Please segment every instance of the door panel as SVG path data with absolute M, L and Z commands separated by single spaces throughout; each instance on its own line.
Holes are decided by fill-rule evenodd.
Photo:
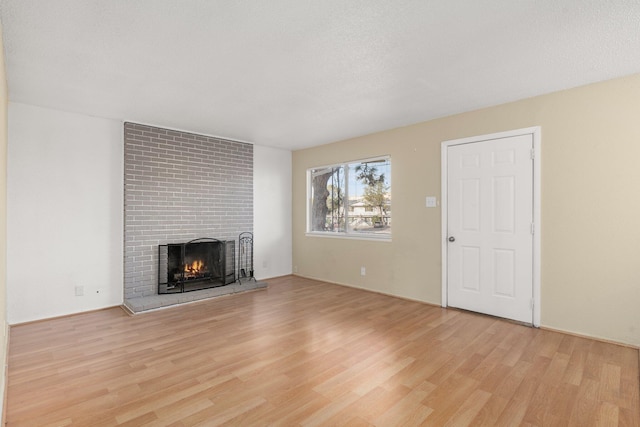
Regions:
M 462 229 L 471 232 L 480 230 L 480 212 L 479 208 L 480 194 L 480 180 L 476 179 L 460 179 L 461 193 L 461 207 Z
M 448 305 L 529 323 L 533 321 L 531 304 L 533 289 L 533 237 L 530 229 L 533 219 L 533 162 L 530 155 L 533 144 L 533 135 L 523 135 L 447 147 L 448 171 L 447 182 L 448 204 L 447 289 Z
M 461 268 L 462 272 L 462 288 L 466 290 L 478 292 L 480 291 L 480 283 L 479 279 L 480 267 L 480 248 L 478 247 L 462 246 L 462 264 Z

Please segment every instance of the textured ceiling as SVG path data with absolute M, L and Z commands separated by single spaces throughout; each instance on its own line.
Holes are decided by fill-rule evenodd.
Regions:
M 640 72 L 640 0 L 289 0 L 0 0 L 10 101 L 109 118 L 141 122 L 283 148 L 298 149 L 621 76 Z

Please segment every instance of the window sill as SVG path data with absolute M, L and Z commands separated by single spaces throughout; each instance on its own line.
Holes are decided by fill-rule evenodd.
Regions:
M 389 235 L 368 235 L 351 233 L 329 232 L 306 232 L 305 235 L 307 237 L 316 237 L 334 239 L 361 240 L 368 241 L 387 242 L 391 242 L 393 238 Z

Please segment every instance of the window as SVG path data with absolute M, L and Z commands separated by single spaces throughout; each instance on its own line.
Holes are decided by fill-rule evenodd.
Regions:
M 308 189 L 309 193 L 308 218 L 308 232 L 312 233 L 390 239 L 391 233 L 391 157 L 378 158 L 312 169 L 308 170 Z

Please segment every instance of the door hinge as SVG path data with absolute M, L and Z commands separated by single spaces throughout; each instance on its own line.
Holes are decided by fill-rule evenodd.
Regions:
M 534 300 L 532 297 L 530 300 L 530 309 L 533 310 L 534 308 Z
M 535 223 L 532 222 L 531 225 L 530 230 L 531 228 L 531 234 L 534 235 L 535 233 Z
M 535 149 L 532 148 L 530 151 L 530 157 L 533 161 L 535 158 Z

